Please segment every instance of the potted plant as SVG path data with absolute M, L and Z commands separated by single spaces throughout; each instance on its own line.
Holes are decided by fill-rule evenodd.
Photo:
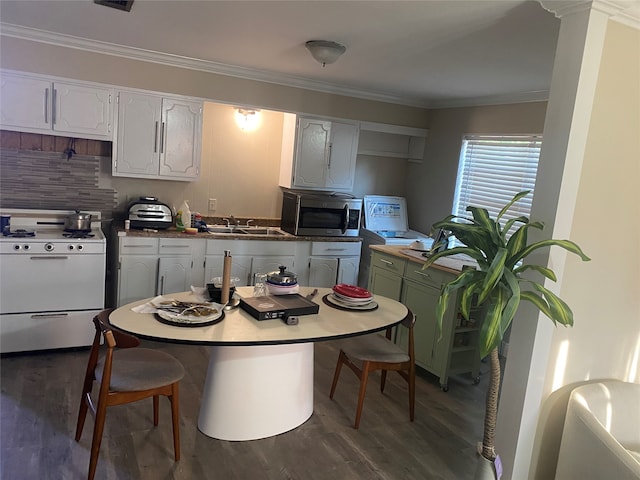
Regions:
M 555 273 L 548 267 L 526 263 L 526 258 L 536 250 L 556 245 L 580 256 L 583 261 L 590 260 L 575 243 L 568 240 L 547 239 L 528 244 L 528 230 L 532 228 L 543 230 L 543 223 L 530 221 L 525 215 L 502 222 L 502 218 L 512 205 L 531 192 L 524 191 L 517 194 L 504 206 L 495 219 L 491 218 L 486 209 L 470 206 L 465 209 L 472 214 L 472 218 L 449 216 L 434 224 L 433 228 L 451 232 L 463 246 L 440 250 L 441 244 L 434 244 L 432 251 L 438 252 L 429 257 L 423 268 L 427 268 L 440 258 L 458 254 L 465 254 L 473 258 L 478 264 L 477 269 L 465 269 L 452 281 L 443 286 L 435 312 L 438 325 L 442 331 L 442 320 L 452 292 L 463 288 L 460 298 L 461 313 L 467 320 L 472 307 L 481 307 L 484 315 L 479 337 L 479 350 L 481 358 L 489 356 L 490 376 L 486 402 L 482 448 L 476 478 L 494 478 L 496 473 L 494 441 L 501 374 L 498 349 L 504 334 L 511 323 L 522 300 L 530 302 L 554 322 L 567 326 L 573 325 L 573 316 L 570 307 L 556 295 L 534 280 L 522 276 L 525 272 L 534 271 L 551 280 L 556 281 Z

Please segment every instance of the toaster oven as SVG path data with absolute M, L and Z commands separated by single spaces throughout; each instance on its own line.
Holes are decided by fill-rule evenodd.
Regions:
M 173 216 L 171 208 L 165 204 L 158 201 L 157 197 L 140 197 L 140 199 L 130 204 L 128 211 L 128 219 L 130 220 L 131 228 L 140 229 L 146 228 L 157 229 L 167 229 L 173 225 Z

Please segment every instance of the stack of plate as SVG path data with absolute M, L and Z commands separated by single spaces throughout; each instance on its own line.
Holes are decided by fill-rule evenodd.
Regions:
M 375 305 L 372 294 L 367 290 L 357 286 L 345 284 L 338 284 L 333 287 L 333 292 L 329 295 L 330 301 L 338 305 L 354 309 L 368 309 Z

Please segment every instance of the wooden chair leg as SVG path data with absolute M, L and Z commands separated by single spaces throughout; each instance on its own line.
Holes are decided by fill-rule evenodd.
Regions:
M 360 420 L 362 412 L 363 404 L 365 396 L 369 373 L 370 366 L 370 362 L 364 361 L 362 367 L 361 379 L 358 400 L 355 422 L 354 426 L 355 430 L 359 428 Z
M 415 368 L 411 368 L 408 375 L 409 393 L 409 399 L 410 417 L 410 421 L 414 422 L 415 412 Z
M 180 461 L 180 444 L 179 421 L 179 385 L 177 382 L 172 385 L 172 394 L 170 398 L 172 415 L 173 438 L 174 446 L 174 457 L 175 461 Z
M 75 439 L 77 442 L 80 440 L 85 422 L 88 409 L 88 404 L 87 393 L 83 392 L 81 399 L 78 416 L 76 430 Z
M 387 372 L 386 370 L 382 370 L 381 373 L 381 389 L 380 387 L 381 392 L 384 392 L 384 389 L 386 384 Z
M 99 453 L 106 417 L 106 411 L 107 407 L 101 401 L 97 408 L 95 418 L 95 422 L 91 447 L 90 454 L 90 460 L 88 476 L 88 480 L 93 480 L 96 470 Z
M 334 395 L 337 384 L 340 374 L 342 366 L 346 357 L 345 353 L 341 349 L 338 359 L 331 388 L 329 397 L 332 399 Z
M 159 395 L 154 395 L 153 398 L 153 420 L 154 426 L 157 426 L 159 421 Z

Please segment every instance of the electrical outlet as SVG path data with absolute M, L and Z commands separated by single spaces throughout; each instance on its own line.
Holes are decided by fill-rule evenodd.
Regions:
M 217 199 L 211 198 L 209 199 L 208 208 L 209 212 L 211 212 L 216 211 L 217 207 Z

